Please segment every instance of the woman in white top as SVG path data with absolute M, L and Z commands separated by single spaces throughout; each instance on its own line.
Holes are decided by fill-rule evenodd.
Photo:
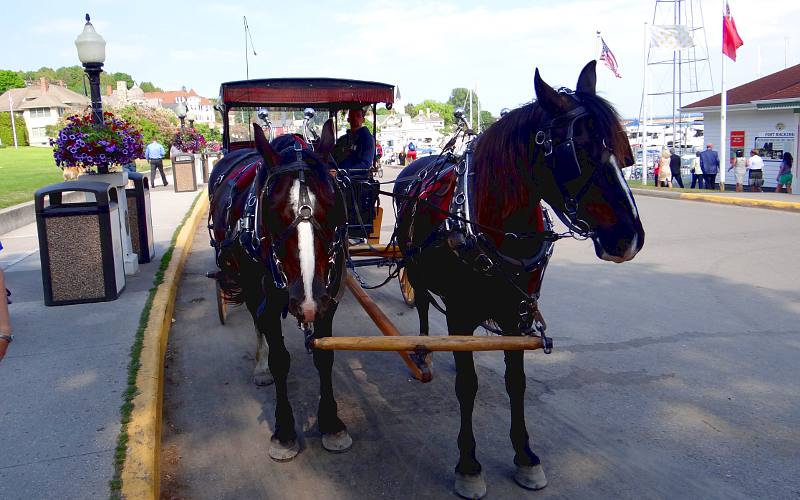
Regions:
M 672 187 L 671 178 L 670 159 L 671 155 L 667 149 L 664 149 L 661 154 L 660 162 L 659 167 L 658 183 L 660 187 L 667 186 L 670 188 Z
M 737 150 L 735 158 L 731 158 L 731 166 L 728 170 L 734 169 L 734 171 L 736 182 L 736 192 L 743 192 L 744 176 L 745 178 L 747 160 L 743 156 L 743 150 Z
M 761 192 L 763 184 L 763 168 L 764 164 L 762 159 L 759 155 L 759 152 L 756 148 L 751 151 L 751 156 L 747 161 L 746 167 L 749 171 L 749 183 L 751 192 Z

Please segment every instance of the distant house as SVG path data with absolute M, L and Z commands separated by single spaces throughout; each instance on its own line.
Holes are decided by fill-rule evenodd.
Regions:
M 113 89 L 111 85 L 108 85 L 106 95 L 102 97 L 103 107 L 108 106 L 112 108 L 120 108 L 131 105 L 140 106 L 147 106 L 156 107 L 148 102 L 144 92 L 136 83 L 128 90 L 126 81 L 116 81 L 116 89 Z
M 50 146 L 45 128 L 49 125 L 54 125 L 63 114 L 70 114 L 83 111 L 92 104 L 90 99 L 66 88 L 62 82 L 55 83 L 49 82 L 43 77 L 37 83 L 23 88 L 10 89 L 0 96 L 0 112 L 9 112 L 9 94 L 11 98 L 11 106 L 15 112 L 22 112 L 28 131 L 30 146 Z
M 395 99 L 392 110 L 389 114 L 377 115 L 377 125 L 380 130 L 378 134 L 378 142 L 382 145 L 384 152 L 384 158 L 389 159 L 394 158 L 407 147 L 409 142 L 414 142 L 421 155 L 439 152 L 443 136 L 444 120 L 438 113 L 428 110 L 419 110 L 417 116 L 413 117 L 405 113 L 399 86 L 395 88 Z
M 800 132 L 800 65 L 796 65 L 731 89 L 727 93 L 727 123 L 729 151 L 719 153 L 724 163 L 740 149 L 747 158 L 751 149 L 758 149 L 765 164 L 764 174 L 765 186 L 773 188 L 783 152 L 790 152 L 795 159 L 800 155 L 798 136 Z M 717 94 L 682 107 L 684 112 L 702 112 L 704 116 L 706 142 L 711 143 L 718 152 L 720 145 L 720 115 L 721 95 Z M 735 182 L 732 173 L 726 173 L 726 185 Z M 796 160 L 793 167 L 795 178 L 800 174 Z
M 188 110 L 194 114 L 196 123 L 204 123 L 212 127 L 216 127 L 217 125 L 212 101 L 207 98 L 200 96 L 193 89 L 187 90 L 156 92 L 150 92 L 144 93 L 144 97 L 150 106 L 161 107 L 174 111 L 178 103 L 183 102 L 187 105 Z

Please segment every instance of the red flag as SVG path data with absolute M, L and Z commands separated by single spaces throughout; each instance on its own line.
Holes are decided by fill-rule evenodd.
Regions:
M 730 14 L 730 10 L 726 1 L 726 12 L 723 18 L 723 37 L 722 52 L 733 60 L 736 61 L 736 50 L 743 45 L 743 42 L 739 35 L 734 21 Z

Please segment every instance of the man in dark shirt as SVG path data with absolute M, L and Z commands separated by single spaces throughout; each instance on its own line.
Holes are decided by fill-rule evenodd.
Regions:
M 375 141 L 372 135 L 364 124 L 364 111 L 360 108 L 351 108 L 348 112 L 348 121 L 350 128 L 345 135 L 339 138 L 334 149 L 334 157 L 338 163 L 340 169 L 346 170 L 350 175 L 366 177 L 373 164 L 375 156 Z
M 713 145 L 707 143 L 706 150 L 698 154 L 700 161 L 702 171 L 704 176 L 704 180 L 706 189 L 713 190 L 715 189 L 715 181 L 719 168 L 720 163 L 718 154 L 713 149 Z
M 684 188 L 684 185 L 682 181 L 681 170 L 681 160 L 679 156 L 675 154 L 674 148 L 670 148 L 670 161 L 671 179 L 675 180 L 680 188 Z

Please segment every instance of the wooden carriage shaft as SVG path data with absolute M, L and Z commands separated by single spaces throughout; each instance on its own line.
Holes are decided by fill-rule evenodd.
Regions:
M 415 351 L 420 349 L 431 351 L 481 351 L 504 350 L 531 350 L 542 348 L 542 340 L 537 337 L 496 337 L 450 336 L 446 337 L 436 336 L 432 337 L 428 336 L 394 336 L 390 337 L 329 337 L 314 340 L 312 344 L 314 348 L 325 350 L 353 350 L 376 351 Z
M 385 336 L 400 337 L 400 333 L 390 320 L 361 287 L 348 270 L 344 278 L 345 284 L 368 315 Z M 411 371 L 414 377 L 419 380 L 423 380 L 423 375 L 418 366 L 414 363 L 406 352 L 399 352 L 405 363 Z

